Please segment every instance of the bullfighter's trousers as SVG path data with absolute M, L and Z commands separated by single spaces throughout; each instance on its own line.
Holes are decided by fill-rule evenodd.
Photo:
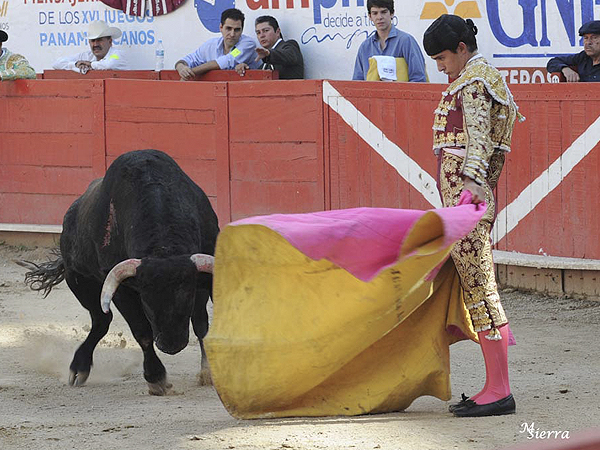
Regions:
M 490 234 L 495 217 L 496 204 L 493 191 L 498 181 L 504 163 L 505 153 L 496 151 L 490 161 L 486 182 L 483 186 L 487 208 L 486 213 L 469 234 L 454 245 L 451 256 L 458 272 L 463 290 L 465 304 L 470 314 L 473 327 L 476 332 L 491 330 L 486 337 L 492 340 L 498 340 L 502 339 L 498 328 L 508 322 L 500 301 L 495 277 Z M 438 188 L 442 197 L 444 207 L 456 206 L 458 202 L 464 186 L 461 173 L 464 158 L 442 150 L 438 157 L 441 158 Z

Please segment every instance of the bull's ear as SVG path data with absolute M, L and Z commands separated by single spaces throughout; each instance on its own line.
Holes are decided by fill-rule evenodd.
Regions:
M 108 274 L 104 282 L 100 299 L 103 312 L 107 314 L 110 310 L 110 306 L 113 296 L 121 282 L 125 279 L 136 275 L 137 269 L 141 263 L 141 259 L 129 259 L 124 261 L 123 261 L 114 266 Z
M 198 254 L 192 254 L 190 258 L 196 266 L 198 272 L 202 272 L 213 273 L 214 261 L 214 256 L 210 255 L 197 253 Z

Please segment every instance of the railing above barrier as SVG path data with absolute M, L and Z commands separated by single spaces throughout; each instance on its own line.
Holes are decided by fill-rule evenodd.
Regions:
M 226 81 L 228 82 L 256 80 L 275 80 L 279 78 L 278 71 L 262 70 L 246 70 L 243 76 L 239 74 L 234 70 L 212 70 L 202 75 L 198 76 L 197 75 L 194 81 Z M 180 80 L 180 74 L 175 70 L 164 70 L 160 72 L 160 80 Z
M 42 75 L 42 79 L 90 79 L 126 78 L 127 79 L 144 79 L 159 80 L 159 72 L 147 70 L 116 71 L 110 70 L 90 70 L 84 74 L 79 72 L 68 70 L 45 70 Z
M 45 79 L 108 79 L 112 78 L 156 80 L 166 80 L 179 81 L 181 77 L 176 70 L 164 70 L 160 71 L 142 70 L 91 70 L 85 73 L 68 70 L 45 70 L 42 74 L 38 74 L 38 78 Z M 275 80 L 279 78 L 278 71 L 264 70 L 246 70 L 243 76 L 239 74 L 234 70 L 213 70 L 198 76 L 193 81 L 228 81 L 271 80 Z

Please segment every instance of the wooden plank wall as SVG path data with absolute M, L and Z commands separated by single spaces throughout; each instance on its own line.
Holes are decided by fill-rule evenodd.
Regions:
M 559 186 L 542 200 L 518 225 L 509 235 L 498 243 L 498 249 L 540 255 L 547 255 L 594 259 L 600 259 L 600 240 L 596 239 L 600 232 L 600 205 L 597 191 L 600 184 L 599 159 L 600 146 L 589 138 L 585 144 L 595 148 L 568 174 L 561 155 L 600 117 L 600 106 L 594 86 L 583 83 L 572 89 L 558 84 L 534 85 L 516 85 L 511 88 L 521 110 L 526 117 L 526 121 L 516 125 L 513 137 L 513 150 L 508 156 L 501 182 L 499 208 L 504 208 L 507 203 L 514 201 L 531 182 L 542 175 L 544 180 L 549 178 L 546 169 L 557 160 L 560 164 L 560 175 L 564 177 Z
M 29 224 L 60 224 L 68 206 L 120 153 L 141 148 L 157 148 L 169 152 L 208 194 L 216 208 L 221 224 L 250 215 L 303 212 L 327 209 L 367 206 L 427 209 L 430 204 L 360 137 L 364 130 L 351 128 L 323 99 L 323 82 L 317 80 L 180 83 L 168 81 L 110 79 L 102 80 L 23 80 L 0 84 L 0 223 Z M 600 182 L 598 132 L 591 133 L 584 144 L 593 149 L 568 175 L 561 154 L 600 117 L 600 98 L 590 83 L 574 85 L 514 85 L 511 90 L 528 121 L 516 125 L 513 143 L 497 192 L 499 211 L 511 203 L 556 160 L 564 180 L 496 246 L 501 250 L 600 260 L 600 196 L 596 193 Z M 348 101 L 390 140 L 435 178 L 438 166 L 431 150 L 433 113 L 444 85 L 336 82 L 330 84 L 339 91 L 339 101 Z
M 15 82 L 0 83 L 0 223 L 60 224 L 68 207 L 87 187 L 90 181 L 103 175 L 104 171 L 104 94 L 103 81 L 55 81 L 19 80 Z
M 400 177 L 395 169 L 391 166 L 360 137 L 366 130 L 353 130 L 336 112 L 330 111 L 328 115 L 330 172 L 331 180 L 331 208 L 346 208 L 366 206 L 400 208 L 428 209 L 432 206 L 406 181 Z M 432 113 L 435 109 L 439 100 L 441 91 L 438 85 L 425 86 L 421 85 L 419 91 L 409 84 L 396 85 L 384 83 L 331 82 L 336 90 L 351 103 L 394 143 L 436 179 L 437 173 L 436 159 L 432 152 Z
M 522 113 L 528 118 L 525 122 L 516 124 L 512 144 L 497 190 L 497 206 L 499 211 L 515 200 L 530 183 L 541 175 L 548 181 L 549 175 L 544 173 L 551 163 L 559 161 L 560 173 L 564 178 L 561 184 L 541 201 L 511 232 L 497 243 L 496 249 L 523 253 L 593 259 L 600 259 L 600 198 L 597 193 L 600 182 L 600 146 L 594 141 L 596 132 L 585 143 L 595 147 L 568 175 L 562 161 L 562 153 L 600 117 L 600 102 L 595 87 L 589 83 L 570 86 L 555 84 L 535 85 L 515 85 L 511 88 Z M 352 128 L 330 108 L 326 108 L 329 148 L 332 208 L 346 208 L 362 206 L 391 207 L 427 209 L 432 207 L 420 193 L 406 182 L 360 137 L 365 130 Z M 445 86 L 405 84 L 330 82 L 341 96 L 348 100 L 393 142 L 433 177 L 437 176 L 436 159 L 432 152 L 432 134 L 433 114 Z
M 277 213 L 295 213 L 324 210 L 325 206 L 322 116 L 323 112 L 321 86 L 319 81 L 282 80 L 275 82 L 229 83 L 229 114 L 231 202 L 232 220 L 250 216 Z
M 230 219 L 228 165 L 228 144 L 227 83 L 185 83 L 173 81 L 147 81 L 106 79 L 106 168 L 119 156 L 127 151 L 152 148 L 164 151 L 173 157 L 187 174 L 203 189 L 210 199 L 221 223 L 227 223 Z

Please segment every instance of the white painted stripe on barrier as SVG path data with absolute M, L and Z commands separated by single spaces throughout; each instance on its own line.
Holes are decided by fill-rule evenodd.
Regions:
M 398 146 L 387 138 L 383 132 L 379 129 L 350 102 L 343 97 L 329 82 L 323 81 L 323 101 L 328 105 L 370 146 L 387 162 L 434 207 L 438 209 L 442 206 L 436 186 L 436 181 Z
M 497 243 L 517 226 L 547 195 L 554 190 L 573 169 L 600 141 L 600 116 L 573 142 L 570 147 L 565 150 L 560 157 L 556 160 L 518 195 L 516 199 L 509 204 L 498 214 L 493 234 L 493 242 Z
M 573 169 L 600 141 L 600 116 L 573 143 L 568 149 L 530 184 L 509 204 L 499 213 L 492 234 L 493 243 L 497 243 L 515 228 L 521 220 L 525 217 L 547 196 L 552 192 Z M 396 145 L 387 138 L 384 133 L 374 125 L 334 88 L 329 82 L 323 81 L 323 96 L 324 102 L 340 115 L 345 122 L 355 130 L 358 135 L 378 153 L 433 206 L 437 208 L 441 206 L 434 179 Z

